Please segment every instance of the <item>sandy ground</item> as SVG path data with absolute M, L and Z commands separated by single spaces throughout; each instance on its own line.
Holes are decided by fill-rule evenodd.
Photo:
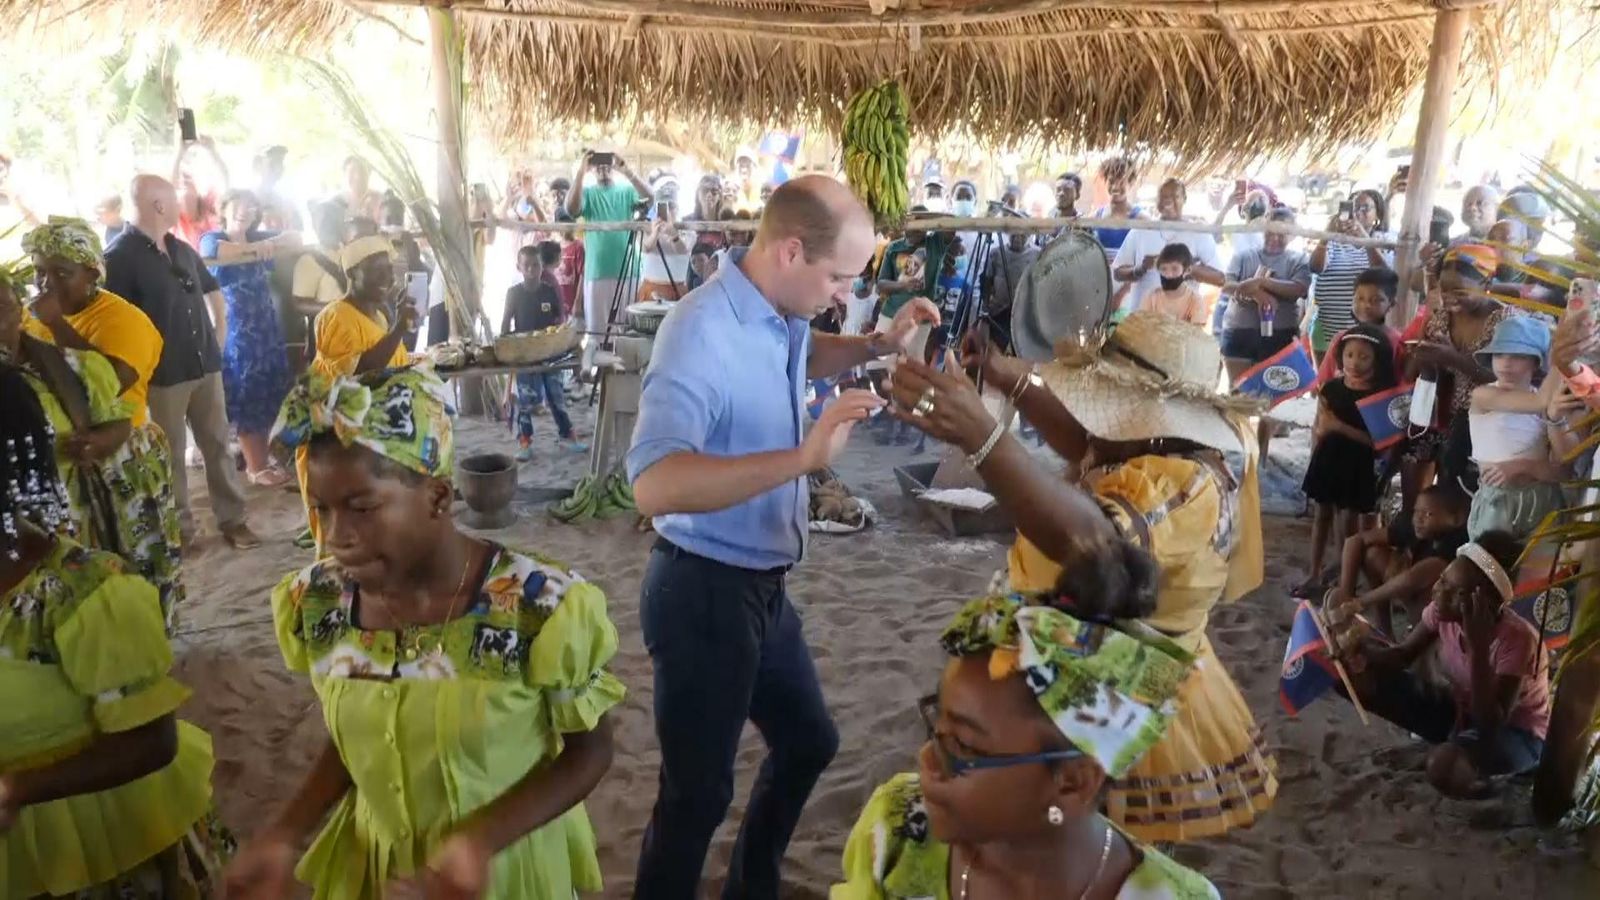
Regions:
M 1292 609 L 1285 588 L 1303 578 L 1308 530 L 1305 520 L 1267 517 L 1268 581 L 1255 595 L 1215 613 L 1211 632 L 1220 655 L 1241 684 L 1277 755 L 1283 787 L 1275 808 L 1252 829 L 1177 851 L 1180 858 L 1207 874 L 1229 898 L 1595 897 L 1600 873 L 1587 869 L 1563 839 L 1532 828 L 1523 787 L 1495 800 L 1467 803 L 1442 800 L 1421 780 L 1422 747 L 1386 723 L 1363 728 L 1347 705 L 1325 700 L 1292 720 L 1278 706 L 1275 684 Z M 891 467 L 914 460 L 912 447 L 878 445 L 869 431 L 856 436 L 837 469 L 851 487 L 877 505 L 882 521 L 862 536 L 816 538 L 790 582 L 842 739 L 841 753 L 816 790 L 792 843 L 786 869 L 787 897 L 820 898 L 838 874 L 842 843 L 871 789 L 892 773 L 910 768 L 923 735 L 913 701 L 933 687 L 943 662 L 935 638 L 962 601 L 980 591 L 1004 558 L 998 538 L 947 539 L 899 494 Z M 270 624 L 268 592 L 281 577 L 310 561 L 290 543 L 300 526 L 299 498 L 285 491 L 252 489 L 252 523 L 267 541 L 261 549 L 240 555 L 206 535 L 186 563 L 190 599 L 179 644 L 179 674 L 196 692 L 182 713 L 211 732 L 217 749 L 216 791 L 224 819 L 247 838 L 290 793 L 325 733 L 308 683 L 284 671 Z M 553 523 L 537 505 L 519 505 L 517 524 L 491 537 L 553 554 L 605 588 L 623 642 L 613 670 L 628 685 L 629 697 L 616 712 L 616 764 L 587 804 L 600 837 L 607 898 L 629 896 L 641 834 L 656 794 L 657 750 L 651 715 L 651 668 L 640 637 L 637 596 L 650 540 L 624 519 L 570 527 Z M 747 729 L 738 767 L 739 791 L 707 864 L 705 896 L 715 896 L 762 748 L 758 735 Z M 520 472 L 523 487 L 571 485 L 585 464 L 583 456 L 555 451 L 549 419 L 539 419 L 545 451 Z M 511 447 L 503 426 L 468 421 L 457 439 L 462 452 Z M 191 470 L 198 505 L 205 505 L 203 478 Z M 1286 439 L 1282 452 L 1291 459 L 1304 453 Z M 592 415 L 579 410 L 580 431 L 588 433 Z

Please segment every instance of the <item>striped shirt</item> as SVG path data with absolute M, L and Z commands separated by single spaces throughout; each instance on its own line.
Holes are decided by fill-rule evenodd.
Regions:
M 1334 336 L 1354 325 L 1353 304 L 1356 280 L 1361 273 L 1371 266 L 1367 249 L 1343 243 L 1329 242 L 1323 271 L 1313 277 L 1312 296 L 1315 307 L 1315 326 L 1312 334 L 1313 346 L 1320 349 L 1329 345 Z M 1387 265 L 1392 265 L 1392 252 L 1381 251 Z M 1374 237 L 1384 237 L 1375 233 Z

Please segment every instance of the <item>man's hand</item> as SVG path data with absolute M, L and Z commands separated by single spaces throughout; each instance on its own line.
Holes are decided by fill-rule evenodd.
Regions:
M 884 401 L 868 390 L 853 389 L 844 392 L 824 409 L 820 417 L 807 433 L 800 450 L 807 473 L 828 467 L 845 446 L 854 426 L 884 406 Z
M 883 340 L 898 352 L 907 352 L 911 340 L 919 326 L 924 324 L 937 325 L 940 321 L 940 311 L 927 297 L 914 297 L 900 308 L 894 316 L 888 329 L 883 336 Z

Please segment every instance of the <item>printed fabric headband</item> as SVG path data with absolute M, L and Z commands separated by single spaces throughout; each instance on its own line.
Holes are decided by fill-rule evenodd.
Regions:
M 430 369 L 415 367 L 389 369 L 357 377 L 341 376 L 331 380 L 319 373 L 302 376 L 284 402 L 272 431 L 272 442 L 289 449 L 308 445 L 317 435 L 332 432 L 344 446 L 361 446 L 416 473 L 434 477 L 449 477 L 453 464 L 453 433 L 451 419 L 455 412 L 448 386 Z
M 1020 673 L 1054 726 L 1077 748 L 1095 759 L 1111 777 L 1120 777 L 1161 739 L 1178 708 L 1178 691 L 1193 670 L 1193 657 L 1159 634 L 1135 622 L 1100 623 L 1081 620 L 1057 608 L 1029 604 L 1043 598 L 1014 594 L 985 597 L 968 603 L 941 635 L 941 646 L 956 658 L 990 652 L 989 674 L 996 680 Z
M 1511 601 L 1514 591 L 1512 581 L 1505 570 L 1490 552 L 1477 543 L 1468 543 L 1461 546 L 1457 552 L 1457 556 L 1469 560 L 1487 576 L 1504 601 Z
M 22 238 L 21 247 L 25 253 L 50 258 L 61 258 L 97 271 L 97 283 L 103 283 L 105 277 L 101 241 L 93 227 L 83 219 L 69 217 L 51 216 L 44 225 L 37 227 Z

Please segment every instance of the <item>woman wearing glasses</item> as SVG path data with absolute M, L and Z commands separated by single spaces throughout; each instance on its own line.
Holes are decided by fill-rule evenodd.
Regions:
M 831 900 L 895 900 L 914 897 L 960 900 L 1030 896 L 1133 900 L 1198 900 L 1220 896 L 1207 880 L 1126 834 L 1097 812 L 1107 780 L 1123 775 L 1161 737 L 1178 709 L 1178 690 L 1194 669 L 1192 656 L 1154 631 L 1131 621 L 1155 609 L 1155 565 L 1145 552 L 1121 542 L 1111 545 L 1112 558 L 1097 557 L 1072 567 L 1053 594 L 992 596 L 969 603 L 940 637 L 950 658 L 936 694 L 920 704 L 930 737 L 918 755 L 918 772 L 897 775 L 876 790 L 852 832 L 844 854 L 845 883 L 833 887 Z

